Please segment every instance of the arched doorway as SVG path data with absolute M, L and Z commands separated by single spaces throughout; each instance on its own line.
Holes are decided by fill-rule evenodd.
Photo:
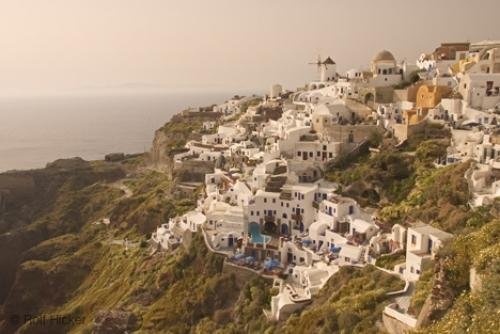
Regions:
M 281 234 L 284 235 L 288 235 L 289 233 L 289 229 L 287 224 L 281 224 Z
M 366 105 L 372 108 L 373 108 L 374 104 L 374 95 L 371 93 L 369 93 L 365 95 L 364 102 Z
M 266 222 L 264 225 L 264 232 L 270 234 L 276 234 L 277 230 L 277 227 L 275 223 L 271 222 Z

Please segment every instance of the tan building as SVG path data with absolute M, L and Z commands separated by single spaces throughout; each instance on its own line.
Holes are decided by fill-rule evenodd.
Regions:
M 459 43 L 443 43 L 437 48 L 435 50 L 432 54 L 433 60 L 455 60 L 456 58 L 457 52 L 461 52 L 468 51 L 470 47 L 470 43 L 466 42 Z
M 451 89 L 446 86 L 441 86 L 421 85 L 418 89 L 416 96 L 416 105 L 415 103 L 416 108 L 435 108 L 440 102 L 442 98 L 447 98 L 451 93 Z

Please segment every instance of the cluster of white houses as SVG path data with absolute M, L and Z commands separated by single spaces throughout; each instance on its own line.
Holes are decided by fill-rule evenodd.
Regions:
M 338 157 L 355 151 L 375 133 L 390 132 L 399 143 L 421 130 L 431 122 L 443 123 L 450 127 L 453 136 L 448 155 L 438 162 L 444 164 L 471 159 L 477 162 L 467 174 L 474 195 L 473 204 L 483 205 L 500 194 L 500 185 L 496 179 L 500 165 L 500 137 L 496 131 L 500 115 L 500 42 L 445 43 L 429 55 L 422 55 L 415 65 L 397 61 L 389 51 L 380 51 L 373 59 L 368 70 L 352 69 L 341 75 L 337 72 L 335 62 L 330 58 L 316 62 L 320 76 L 303 88 L 285 96 L 281 85 L 274 85 L 269 95 L 257 105 L 241 109 L 247 98 L 236 97 L 213 109 L 232 117 L 224 123 L 212 121 L 202 124 L 206 131 L 201 140 L 188 142 L 185 151 L 174 156 L 175 164 L 180 165 L 193 160 L 212 165 L 212 172 L 204 174 L 205 192 L 196 209 L 159 227 L 152 239 L 162 248 L 169 249 L 180 243 L 186 232 L 202 231 L 210 249 L 226 254 L 237 264 L 261 270 L 266 274 L 281 273 L 288 278 L 275 280 L 280 293 L 272 299 L 270 311 L 266 311 L 270 319 L 282 319 L 305 304 L 341 266 L 373 264 L 383 253 L 406 252 L 406 261 L 395 266 L 394 272 L 407 282 L 415 281 L 433 258 L 441 244 L 453 236 L 426 224 L 394 225 L 390 231 L 385 231 L 378 225 L 375 211 L 361 206 L 353 199 L 337 194 L 338 185 L 323 179 L 326 164 Z M 386 310 L 393 316 L 398 311 L 405 320 L 406 311 L 393 305 Z

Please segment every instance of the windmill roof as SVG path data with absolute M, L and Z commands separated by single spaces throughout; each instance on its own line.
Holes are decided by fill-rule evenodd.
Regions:
M 323 60 L 323 64 L 329 65 L 333 65 L 336 63 L 329 57 L 328 56 L 324 62 Z

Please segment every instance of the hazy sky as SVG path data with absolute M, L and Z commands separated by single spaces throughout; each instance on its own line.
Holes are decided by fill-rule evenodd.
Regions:
M 198 0 L 0 0 L 0 91 L 2 95 L 18 92 L 60 92 L 130 87 L 173 89 L 267 89 L 273 82 L 279 82 L 291 89 L 314 77 L 314 67 L 306 64 L 319 54 L 332 56 L 341 70 L 367 65 L 376 52 L 384 48 L 391 50 L 398 60 L 404 58 L 413 61 L 422 51 L 431 51 L 442 41 L 473 41 L 485 39 L 500 39 L 500 0 L 421 0 L 417 1 L 397 0 L 303 0 Z

